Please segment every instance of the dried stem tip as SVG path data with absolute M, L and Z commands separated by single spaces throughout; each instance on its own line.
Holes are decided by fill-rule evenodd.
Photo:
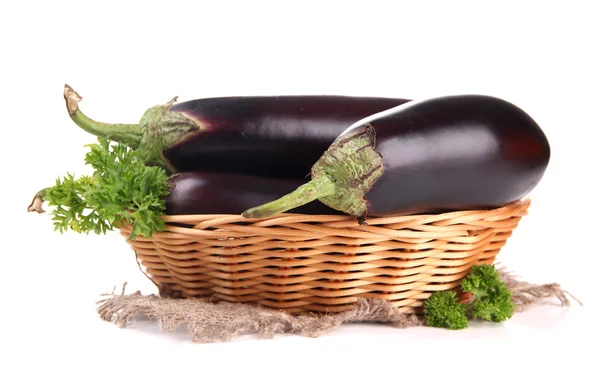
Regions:
M 73 115 L 78 109 L 78 103 L 82 100 L 82 96 L 70 87 L 69 85 L 65 84 L 64 91 L 64 98 L 65 98 L 68 111 L 69 115 Z

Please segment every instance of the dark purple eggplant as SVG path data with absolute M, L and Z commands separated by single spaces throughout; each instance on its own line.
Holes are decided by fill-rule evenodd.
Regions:
M 161 166 L 169 173 L 200 170 L 240 173 L 273 177 L 306 177 L 310 168 L 330 145 L 346 128 L 360 119 L 407 102 L 407 99 L 392 98 L 339 96 L 318 95 L 314 96 L 257 96 L 205 98 L 175 104 L 176 98 L 163 105 L 156 106 L 147 110 L 142 117 L 139 124 L 107 124 L 94 121 L 83 114 L 78 107 L 82 97 L 66 84 L 64 94 L 70 116 L 74 122 L 89 133 L 126 144 L 141 152 L 147 165 Z
M 172 174 L 169 178 L 169 193 L 165 201 L 166 215 L 213 214 L 234 214 L 238 215 L 245 210 L 272 200 L 303 184 L 306 180 L 289 178 L 285 179 L 271 178 L 240 174 L 198 171 Z M 294 209 L 289 212 L 312 215 L 339 214 L 338 212 L 318 201 L 314 201 Z
M 384 216 L 415 212 L 436 212 L 466 209 L 485 209 L 497 207 L 519 200 L 531 192 L 543 177 L 550 158 L 550 147 L 546 136 L 538 124 L 525 112 L 513 104 L 499 98 L 479 95 L 456 95 L 415 101 L 399 106 L 383 115 L 367 118 L 351 126 L 338 137 L 311 169 L 312 180 L 282 198 L 248 210 L 242 214 L 250 218 L 267 217 L 316 199 L 337 210 L 355 216 L 362 223 L 367 216 Z

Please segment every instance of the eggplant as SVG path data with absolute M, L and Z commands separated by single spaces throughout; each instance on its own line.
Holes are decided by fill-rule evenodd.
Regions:
M 169 192 L 165 202 L 165 215 L 219 214 L 233 214 L 238 215 L 245 210 L 257 205 L 262 204 L 274 199 L 303 184 L 306 180 L 290 178 L 283 179 L 262 177 L 245 174 L 224 173 L 200 171 L 176 173 L 168 177 Z M 290 213 L 314 215 L 338 214 L 338 212 L 318 201 L 314 201 L 305 205 L 292 209 Z
M 413 101 L 389 110 L 386 114 L 363 119 L 343 131 L 311 169 L 311 181 L 281 198 L 243 212 L 244 216 L 250 218 L 265 218 L 317 199 L 328 206 L 357 218 L 363 224 L 367 216 L 377 217 L 418 212 L 438 212 L 467 209 L 486 209 L 499 207 L 523 198 L 535 188 L 542 178 L 549 163 L 551 151 L 547 137 L 532 117 L 514 104 L 496 97 L 481 95 L 453 95 Z
M 239 173 L 261 176 L 288 178 L 306 177 L 310 168 L 337 137 L 349 126 L 362 118 L 398 106 L 411 100 L 401 98 L 340 96 L 328 95 L 270 96 L 242 96 L 207 98 L 193 100 L 176 104 L 177 96 L 164 105 L 158 105 L 147 110 L 142 117 L 139 124 L 108 124 L 94 121 L 81 112 L 78 104 L 83 98 L 69 86 L 65 85 L 64 96 L 70 117 L 80 127 L 89 133 L 123 143 L 139 150 L 147 165 L 164 167 L 168 174 L 200 170 Z

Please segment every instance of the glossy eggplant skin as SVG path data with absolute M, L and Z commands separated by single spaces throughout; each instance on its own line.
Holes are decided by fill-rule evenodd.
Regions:
M 169 178 L 169 194 L 165 202 L 167 215 L 214 214 L 234 214 L 238 215 L 245 210 L 255 205 L 262 204 L 276 198 L 292 189 L 296 188 L 306 181 L 302 179 L 281 179 L 261 177 L 244 174 L 223 173 L 200 171 L 173 174 Z M 311 215 L 340 214 L 317 200 L 288 212 Z
M 242 173 L 253 175 L 283 178 L 302 178 L 308 175 L 311 167 L 335 139 L 349 126 L 362 118 L 411 101 L 407 99 L 395 98 L 363 97 L 317 95 L 307 96 L 268 96 L 222 97 L 193 100 L 173 105 L 170 110 L 182 113 L 191 118 L 201 127 L 200 131 L 191 134 L 173 146 L 163 150 L 163 156 L 175 172 L 200 170 Z
M 364 196 L 367 202 L 368 216 L 381 216 L 413 212 L 431 212 L 498 207 L 518 200 L 529 194 L 540 182 L 549 163 L 551 153 L 548 139 L 538 124 L 524 111 L 511 103 L 495 97 L 476 95 L 458 95 L 441 97 L 408 103 L 395 113 L 369 122 L 375 132 L 375 150 L 381 154 L 383 161 L 383 174 Z M 340 137 L 364 124 L 348 128 Z

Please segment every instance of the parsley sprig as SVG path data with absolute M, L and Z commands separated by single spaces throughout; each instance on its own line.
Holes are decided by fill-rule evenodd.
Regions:
M 44 198 L 53 209 L 51 214 L 55 230 L 62 232 L 70 230 L 79 233 L 90 233 L 103 234 L 122 225 L 133 224 L 130 239 L 140 236 L 149 237 L 155 232 L 165 230 L 165 224 L 161 217 L 165 210 L 165 198 L 168 194 L 167 176 L 163 168 L 145 165 L 138 152 L 123 144 L 112 142 L 99 136 L 97 144 L 87 144 L 90 150 L 85 157 L 85 163 L 95 169 L 91 176 L 84 175 L 78 178 L 69 173 L 61 179 L 57 177 L 55 185 L 46 189 Z
M 424 312 L 426 319 L 426 325 L 455 330 L 468 328 L 468 321 L 478 319 L 498 323 L 510 319 L 514 313 L 515 305 L 512 300 L 512 292 L 501 279 L 500 274 L 493 265 L 482 264 L 472 266 L 471 272 L 462 280 L 460 285 L 463 292 L 470 292 L 474 298 L 469 304 L 460 303 L 455 292 L 450 290 L 434 292 L 424 303 Z

